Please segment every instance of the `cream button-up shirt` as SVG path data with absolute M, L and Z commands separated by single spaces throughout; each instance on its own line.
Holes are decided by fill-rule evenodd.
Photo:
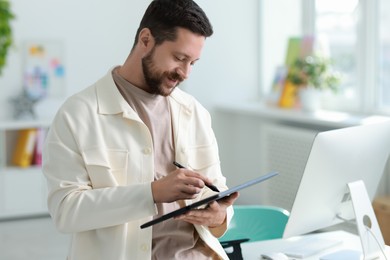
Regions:
M 152 219 L 153 215 L 158 213 L 152 196 L 151 183 L 154 179 L 154 154 L 151 136 L 147 127 L 120 94 L 109 71 L 107 75 L 91 86 L 68 99 L 59 110 L 50 128 L 43 151 L 43 172 L 47 180 L 49 190 L 48 201 L 49 211 L 57 227 L 61 232 L 72 233 L 72 237 L 68 259 L 73 260 L 101 260 L 151 259 L 152 228 L 140 229 L 140 225 Z M 183 164 L 207 176 L 221 190 L 227 189 L 226 181 L 221 172 L 216 140 L 211 127 L 210 114 L 192 97 L 176 88 L 169 98 L 175 144 L 175 158 Z M 214 235 L 222 235 L 231 219 L 233 212 L 230 206 L 225 225 L 218 230 L 211 232 L 207 227 L 194 225 L 201 239 L 223 259 L 228 259 L 222 247 Z M 203 192 L 196 200 L 209 196 L 212 192 L 203 188 Z

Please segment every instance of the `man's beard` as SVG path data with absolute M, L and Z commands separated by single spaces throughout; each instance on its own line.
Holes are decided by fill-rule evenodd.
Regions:
M 155 67 L 153 60 L 153 56 L 155 47 L 142 59 L 142 67 L 145 81 L 149 88 L 148 93 L 166 96 L 170 95 L 174 88 L 178 86 L 184 79 L 176 72 L 159 72 Z M 172 89 L 164 88 L 163 83 L 164 77 L 173 80 L 177 80 L 178 84 Z

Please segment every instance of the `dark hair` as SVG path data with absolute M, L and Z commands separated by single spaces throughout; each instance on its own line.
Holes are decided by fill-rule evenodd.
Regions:
M 135 37 L 134 47 L 137 43 L 139 34 L 142 29 L 146 28 L 150 29 L 151 33 L 155 39 L 156 46 L 166 41 L 174 41 L 177 36 L 177 28 L 179 27 L 187 29 L 197 34 L 207 37 L 211 36 L 213 32 L 212 26 L 203 10 L 192 0 L 154 0 L 147 9 L 141 21 Z

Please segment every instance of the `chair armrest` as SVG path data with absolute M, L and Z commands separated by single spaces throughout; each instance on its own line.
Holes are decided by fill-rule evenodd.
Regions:
M 226 248 L 232 247 L 233 249 L 233 251 L 229 253 L 228 251 L 227 254 L 230 260 L 243 260 L 240 244 L 248 241 L 251 239 L 244 238 L 246 239 L 229 240 L 220 242 L 222 246 L 225 250 L 226 252 Z

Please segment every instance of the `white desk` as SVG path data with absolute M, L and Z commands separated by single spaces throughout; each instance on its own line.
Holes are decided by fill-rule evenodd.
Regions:
M 246 260 L 259 260 L 262 253 L 277 252 L 282 252 L 289 247 L 293 246 L 296 241 L 303 237 L 293 237 L 295 238 L 283 239 L 278 239 L 256 242 L 249 242 L 241 244 L 243 259 Z M 315 236 L 320 238 L 340 240 L 343 241 L 341 244 L 331 248 L 323 251 L 315 255 L 305 258 L 305 260 L 318 260 L 322 256 L 326 255 L 330 253 L 345 249 L 357 250 L 361 251 L 361 245 L 359 237 L 353 234 L 349 233 L 345 231 L 333 231 L 331 232 L 327 232 L 315 234 L 311 234 L 310 236 Z M 390 259 L 390 247 L 386 245 L 386 249 L 387 259 Z M 295 259 L 294 257 L 289 259 Z M 379 259 L 385 259 L 384 257 Z

